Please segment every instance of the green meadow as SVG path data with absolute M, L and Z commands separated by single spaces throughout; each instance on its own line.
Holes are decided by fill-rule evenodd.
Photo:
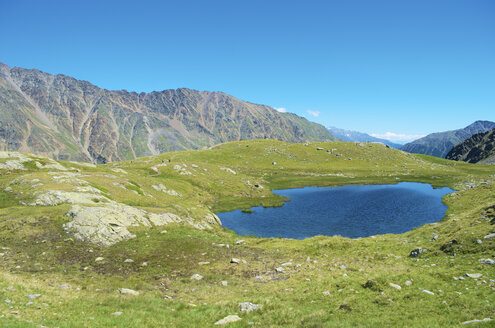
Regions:
M 239 327 L 456 327 L 467 321 L 495 318 L 495 265 L 484 263 L 485 259 L 495 259 L 495 234 L 495 166 L 457 162 L 421 155 L 410 154 L 375 143 L 316 143 L 294 144 L 268 140 L 254 140 L 222 144 L 210 149 L 170 153 L 96 166 L 72 162 L 58 161 L 66 170 L 60 171 L 47 165 L 50 161 L 39 156 L 23 154 L 32 160 L 23 163 L 24 169 L 0 168 L 0 327 L 213 327 L 215 322 L 229 315 L 237 315 L 242 319 L 225 326 Z M 163 226 L 136 226 L 127 228 L 135 237 L 106 247 L 78 239 L 62 227 L 73 219 L 67 215 L 72 205 L 66 202 L 54 205 L 29 205 L 46 190 L 72 191 L 82 187 L 95 188 L 94 207 L 116 202 L 152 213 L 170 213 L 193 220 L 202 220 L 206 214 L 258 206 L 280 206 L 285 199 L 272 193 L 273 189 L 354 184 L 389 184 L 403 181 L 429 183 L 436 187 L 447 186 L 457 191 L 442 198 L 449 208 L 442 222 L 425 225 L 403 234 L 380 235 L 357 239 L 321 236 L 300 240 L 241 236 L 216 224 L 209 229 L 198 229 L 187 223 L 173 223 Z M 260 304 L 260 309 L 247 313 L 238 309 L 241 302 Z M 466 324 L 470 327 L 493 327 L 495 320 Z M 120 288 L 133 289 L 138 295 L 122 294 Z M 409 257 L 411 251 L 419 248 L 423 250 L 418 257 Z M 65 172 L 66 177 L 56 180 L 58 172 Z M 195 274 L 201 275 L 201 280 L 190 279 Z M 239 259 L 239 263 L 231 263 L 232 258 Z M 155 188 L 161 184 L 165 191 Z

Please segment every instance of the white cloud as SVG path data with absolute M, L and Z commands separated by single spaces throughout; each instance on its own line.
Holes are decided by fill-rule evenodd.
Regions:
M 318 117 L 320 114 L 320 112 L 318 111 L 307 110 L 306 112 L 311 115 L 315 117 Z
M 409 142 L 423 137 L 426 135 L 414 134 L 409 134 L 411 135 L 391 132 L 387 132 L 383 134 L 371 134 L 371 136 L 388 140 L 395 142 L 402 143 Z
M 280 107 L 282 108 L 273 108 L 277 111 L 283 113 L 287 112 L 286 108 Z

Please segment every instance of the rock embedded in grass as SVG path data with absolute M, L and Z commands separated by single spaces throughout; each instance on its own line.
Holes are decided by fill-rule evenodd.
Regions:
M 230 315 L 214 323 L 214 325 L 223 325 L 227 324 L 241 320 L 243 320 L 237 315 Z
M 136 296 L 139 295 L 139 292 L 136 291 L 131 289 L 125 288 L 119 288 L 119 291 L 121 294 L 128 295 Z
M 242 302 L 244 303 L 239 303 L 239 308 L 241 312 L 244 312 L 249 313 L 249 312 L 258 310 L 262 308 L 262 305 L 260 304 L 254 304 L 250 302 Z
M 198 281 L 204 278 L 203 277 L 203 276 L 199 274 L 194 274 L 189 278 L 192 280 L 198 280 Z

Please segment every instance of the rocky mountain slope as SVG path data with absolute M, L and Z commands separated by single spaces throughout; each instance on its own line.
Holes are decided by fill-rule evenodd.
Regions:
M 229 141 L 252 139 L 276 139 L 289 142 L 324 141 L 333 141 L 337 140 L 322 126 L 290 113 L 280 113 L 268 106 L 253 104 L 220 92 L 202 92 L 188 89 L 166 90 L 160 92 L 140 93 L 123 91 L 111 91 L 99 88 L 86 81 L 81 81 L 65 75 L 52 75 L 34 69 L 12 68 L 0 63 L 0 150 L 14 150 L 37 153 L 57 159 L 87 161 L 99 163 L 129 159 L 176 150 L 198 149 Z
M 495 127 L 495 122 L 487 121 L 477 121 L 462 129 L 429 134 L 429 135 L 406 144 L 399 149 L 412 153 L 424 154 L 444 158 L 453 147 L 455 145 L 463 141 L 477 133 L 489 131 Z
M 379 142 L 389 146 L 393 148 L 399 149 L 402 145 L 394 143 L 388 140 L 374 137 L 365 133 L 360 132 L 356 131 L 342 129 L 334 127 L 327 127 L 331 134 L 343 141 L 354 142 Z
M 453 147 L 451 151 L 446 156 L 447 159 L 469 162 L 470 163 L 478 163 L 495 164 L 495 129 L 494 129 L 484 133 L 479 133 L 474 135 Z

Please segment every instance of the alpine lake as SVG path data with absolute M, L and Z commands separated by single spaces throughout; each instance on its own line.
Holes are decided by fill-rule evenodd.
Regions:
M 430 184 L 406 182 L 396 184 L 378 185 L 350 185 L 334 187 L 309 187 L 293 189 L 274 190 L 273 192 L 291 199 L 279 207 L 253 207 L 248 210 L 237 210 L 229 212 L 217 213 L 224 227 L 231 229 L 240 235 L 254 235 L 260 237 L 277 237 L 297 239 L 302 239 L 319 235 L 333 236 L 338 235 L 351 238 L 356 238 L 389 233 L 397 234 L 409 231 L 424 224 L 440 221 L 444 217 L 447 207 L 442 201 L 442 197 L 454 191 L 448 187 L 440 188 L 433 188 Z

